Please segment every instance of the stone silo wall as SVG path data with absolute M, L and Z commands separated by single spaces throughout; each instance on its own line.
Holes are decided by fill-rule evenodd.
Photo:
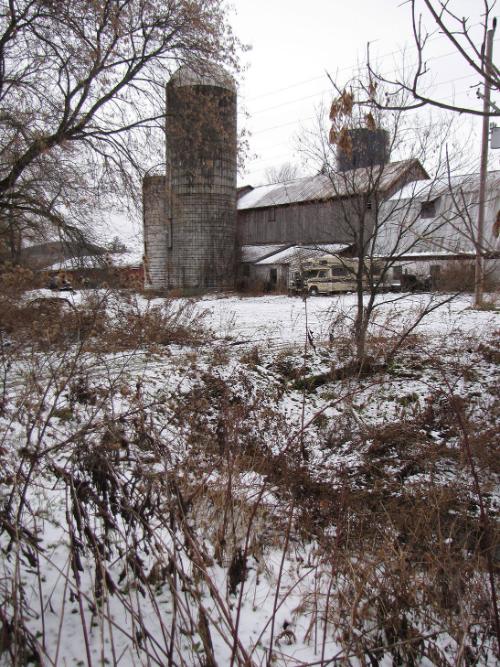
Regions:
M 184 289 L 220 289 L 233 286 L 236 238 L 236 170 L 237 152 L 236 129 L 236 91 L 233 80 L 221 69 L 211 69 L 208 75 L 200 76 L 184 66 L 174 74 L 167 87 L 167 150 L 168 196 L 171 215 L 171 243 L 167 250 L 166 267 L 168 287 Z

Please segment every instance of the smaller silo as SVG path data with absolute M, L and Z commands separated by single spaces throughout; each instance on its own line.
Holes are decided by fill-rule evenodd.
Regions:
M 167 255 L 169 224 L 169 218 L 167 206 L 167 175 L 149 175 L 143 179 L 143 213 L 145 286 L 147 289 L 162 290 L 167 289 Z
M 342 148 L 337 147 L 337 167 L 338 171 L 343 172 L 359 168 L 369 168 L 374 166 L 388 163 L 390 156 L 390 145 L 389 134 L 386 130 L 380 129 L 356 128 L 347 131 L 349 139 Z

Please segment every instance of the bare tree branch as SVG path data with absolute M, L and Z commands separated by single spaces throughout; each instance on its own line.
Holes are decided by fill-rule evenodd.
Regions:
M 78 188 L 90 199 L 94 193 L 94 212 L 98 203 L 109 206 L 119 191 L 122 199 L 139 190 L 141 172 L 163 160 L 160 149 L 164 123 L 163 87 L 174 69 L 184 62 L 198 68 L 208 61 L 225 64 L 232 69 L 237 69 L 237 43 L 228 27 L 223 0 L 140 0 L 81 2 L 77 0 L 0 0 L 0 227 L 11 228 L 21 209 L 15 201 L 18 192 L 31 204 L 23 209 L 23 217 L 39 209 L 41 223 L 46 220 L 47 198 L 54 198 L 56 189 L 50 186 L 47 172 L 40 180 L 51 154 L 66 163 L 62 171 L 77 181 L 65 183 L 59 192 L 57 217 L 74 224 L 83 217 L 77 210 L 86 198 L 77 194 Z M 51 161 L 50 173 L 56 184 L 62 184 L 56 165 Z M 34 182 L 41 206 L 32 205 L 35 199 Z M 86 214 L 91 209 L 85 201 Z
M 370 85 L 383 84 L 386 88 L 386 97 L 384 101 L 369 98 L 365 103 L 379 109 L 394 110 L 415 110 L 427 105 L 433 106 L 441 109 L 474 116 L 484 116 L 485 112 L 482 107 L 446 101 L 435 94 L 426 90 L 424 78 L 431 70 L 426 58 L 430 36 L 439 35 L 451 44 L 454 52 L 462 61 L 462 65 L 478 77 L 478 85 L 487 82 L 493 91 L 500 91 L 500 71 L 494 63 L 487 64 L 485 45 L 488 31 L 496 29 L 496 20 L 493 16 L 495 0 L 483 0 L 483 10 L 479 13 L 480 35 L 476 35 L 470 17 L 460 17 L 452 11 L 452 0 L 422 0 L 428 16 L 436 29 L 429 33 L 423 24 L 423 17 L 416 0 L 409 0 L 413 40 L 417 55 L 415 64 L 410 75 L 390 77 L 382 74 L 372 60 L 369 44 L 367 48 L 367 68 Z M 500 116 L 500 109 L 493 103 L 486 115 L 491 118 Z M 402 92 L 410 93 L 410 99 L 405 101 L 404 107 L 400 107 L 399 97 Z

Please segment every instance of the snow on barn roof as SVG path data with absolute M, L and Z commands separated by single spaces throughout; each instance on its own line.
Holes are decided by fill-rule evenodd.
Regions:
M 366 192 L 379 179 L 378 190 L 385 191 L 391 189 L 397 182 L 402 177 L 412 169 L 418 171 L 422 178 L 428 177 L 418 160 L 412 159 L 387 164 L 372 168 L 360 168 L 343 173 L 319 174 L 286 182 L 260 186 L 241 196 L 238 202 L 238 210 L 242 210 L 284 205 L 308 201 L 326 200 Z
M 270 255 L 272 255 L 290 246 L 290 244 L 273 244 L 269 245 L 243 245 L 241 248 L 241 261 L 251 263 L 256 262 Z
M 288 264 L 294 261 L 299 261 L 311 258 L 317 256 L 321 256 L 329 254 L 334 255 L 340 253 L 350 246 L 346 244 L 317 244 L 309 246 L 292 246 L 254 263 L 259 266 L 263 265 L 280 264 Z
M 390 198 L 392 200 L 400 200 L 415 199 L 421 201 L 433 200 L 452 191 L 460 191 L 464 193 L 471 193 L 479 191 L 479 173 L 469 174 L 453 175 L 435 179 L 429 182 L 415 181 L 409 182 Z M 490 171 L 487 175 L 487 187 L 490 192 L 500 192 L 500 171 Z
M 102 257 L 92 256 L 83 256 L 79 257 L 74 257 L 59 261 L 52 264 L 44 269 L 46 271 L 61 271 L 81 269 L 94 268 L 101 266 L 103 266 L 103 261 Z
M 110 254 L 112 266 L 119 267 L 127 267 L 131 268 L 136 267 L 140 267 L 143 262 L 143 257 L 144 253 L 142 249 L 138 249 L 120 253 L 114 253 Z
M 102 255 L 92 255 L 70 258 L 54 263 L 45 269 L 47 271 L 65 271 L 83 269 L 103 268 L 107 266 L 112 267 L 138 267 L 142 265 L 142 253 L 139 251 L 116 253 L 110 253 Z

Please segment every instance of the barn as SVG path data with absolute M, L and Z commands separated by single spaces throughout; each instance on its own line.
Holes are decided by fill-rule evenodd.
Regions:
M 323 173 L 287 182 L 261 186 L 255 188 L 247 187 L 239 191 L 237 226 L 238 240 L 241 250 L 240 259 L 239 282 L 242 287 L 258 284 L 267 288 L 283 290 L 288 284 L 288 276 L 300 262 L 316 255 L 341 253 L 347 255 L 356 251 L 355 247 L 359 220 L 363 220 L 366 231 L 373 229 L 380 202 L 391 198 L 409 182 L 417 182 L 430 178 L 418 160 L 406 160 L 387 164 L 356 168 L 329 174 Z
M 398 262 L 397 271 L 402 275 L 431 276 L 434 284 L 456 288 L 465 284 L 466 274 L 470 274 L 469 282 L 473 281 L 474 269 L 473 265 L 478 248 L 476 238 L 479 201 L 479 174 L 458 174 L 427 182 L 410 182 L 381 205 L 380 217 L 384 221 L 376 240 L 375 252 L 383 259 L 392 255 L 397 245 Z M 500 240 L 498 223 L 500 208 L 500 171 L 490 171 L 487 176 L 486 185 L 484 238 L 480 249 L 484 257 L 487 281 L 492 285 L 500 281 L 500 269 L 498 261 L 500 254 Z M 404 239 L 398 240 L 402 228 L 406 229 Z M 451 279 L 453 273 L 459 278 L 458 282 Z

